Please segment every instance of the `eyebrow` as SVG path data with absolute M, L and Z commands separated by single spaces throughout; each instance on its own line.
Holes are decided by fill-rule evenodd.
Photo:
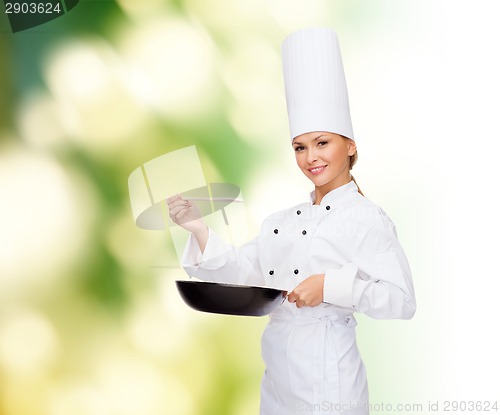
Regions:
M 324 134 L 322 134 L 318 136 L 313 139 L 313 141 L 315 141 L 324 136 Z M 297 141 L 294 141 L 293 144 L 296 145 L 302 145 L 302 143 Z

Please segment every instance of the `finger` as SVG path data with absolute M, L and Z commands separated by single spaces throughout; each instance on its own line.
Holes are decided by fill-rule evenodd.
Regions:
M 192 214 L 191 208 L 187 208 L 180 210 L 175 216 L 175 220 L 178 222 L 182 220 L 184 223 L 193 221 L 199 219 L 198 217 Z
M 172 208 L 169 213 L 169 214 L 172 219 L 178 216 L 179 213 L 185 210 L 188 210 L 189 208 L 185 206 L 178 206 L 173 208 Z
M 183 203 L 175 202 L 177 204 L 170 207 L 170 212 L 177 213 L 182 210 L 187 210 L 191 207 Z
M 183 198 L 182 197 L 180 194 L 176 194 L 176 195 L 170 197 L 166 199 L 167 204 L 171 204 L 170 203 Z
M 176 215 L 179 211 L 191 209 L 191 207 L 185 202 L 180 201 L 176 201 L 170 206 L 169 207 L 169 214 L 173 214 Z
M 290 303 L 295 303 L 297 301 L 297 297 L 295 293 L 292 290 L 292 292 L 288 294 L 287 298 Z
M 180 197 L 173 200 L 168 203 L 168 205 L 169 209 L 180 206 L 188 206 L 191 204 L 187 200 Z
M 171 209 L 178 206 L 186 206 L 190 203 L 189 202 L 183 199 L 177 199 L 173 201 L 172 201 L 169 203 L 168 204 L 169 209 Z

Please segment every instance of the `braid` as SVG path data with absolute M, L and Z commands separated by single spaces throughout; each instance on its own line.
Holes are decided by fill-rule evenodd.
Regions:
M 358 192 L 363 196 L 364 196 L 363 192 L 361 190 L 357 184 L 357 183 L 353 175 L 351 173 L 351 180 L 355 182 L 354 183 L 358 186 Z
M 357 149 L 356 151 L 353 155 L 349 157 L 349 170 L 351 170 L 356 163 L 357 162 L 358 156 Z M 358 192 L 363 196 L 364 196 L 363 192 L 360 189 L 353 175 L 351 173 L 351 180 L 356 184 L 358 188 Z

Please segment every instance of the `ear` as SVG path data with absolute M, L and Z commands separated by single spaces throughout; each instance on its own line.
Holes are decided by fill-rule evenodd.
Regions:
M 348 139 L 347 141 L 348 145 L 348 154 L 349 156 L 353 156 L 357 150 L 356 144 L 352 139 Z

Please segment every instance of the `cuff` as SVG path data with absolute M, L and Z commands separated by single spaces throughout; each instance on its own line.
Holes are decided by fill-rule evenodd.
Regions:
M 358 270 L 357 264 L 349 263 L 338 269 L 330 269 L 325 273 L 324 284 L 324 302 L 339 306 L 351 308 L 355 307 L 353 296 L 353 291 L 354 283 Z
M 196 239 L 192 233 L 191 233 L 188 239 L 181 261 L 182 266 L 185 268 L 189 275 L 191 275 L 191 271 L 195 271 L 199 265 L 202 261 L 202 254 Z
M 232 248 L 218 237 L 210 228 L 209 230 L 209 235 L 203 254 L 201 251 L 197 241 L 193 234 L 190 235 L 181 260 L 182 265 L 186 271 L 192 277 L 201 265 L 205 269 L 218 269 L 225 265 L 228 259 L 228 255 Z

